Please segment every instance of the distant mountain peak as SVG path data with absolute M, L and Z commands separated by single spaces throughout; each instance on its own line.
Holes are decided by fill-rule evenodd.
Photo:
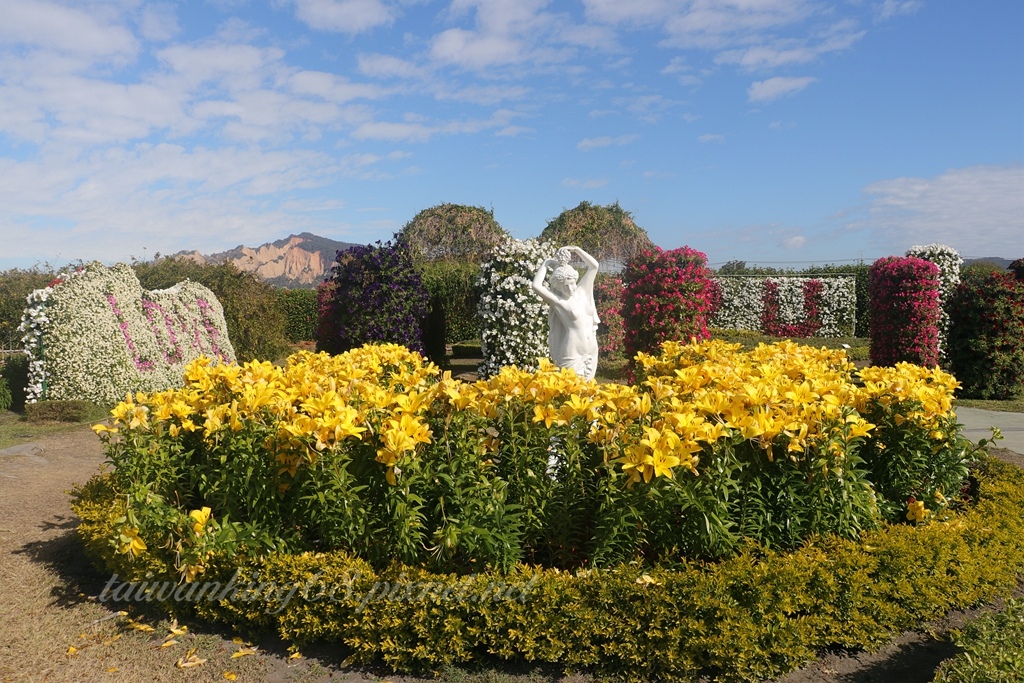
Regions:
M 252 272 L 269 283 L 286 288 L 315 288 L 329 273 L 338 251 L 343 251 L 357 244 L 328 239 L 308 232 L 304 232 L 251 248 L 242 245 L 223 252 L 207 255 L 194 251 L 183 251 L 174 255 L 205 263 L 221 263 L 230 262 L 241 270 Z

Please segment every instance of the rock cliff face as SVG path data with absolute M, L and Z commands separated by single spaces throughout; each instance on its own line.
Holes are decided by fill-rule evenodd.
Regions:
M 290 288 L 314 288 L 328 276 L 337 252 L 355 245 L 349 243 L 332 240 L 308 233 L 303 233 L 253 248 L 241 245 L 229 251 L 204 256 L 197 251 L 179 252 L 173 256 L 180 258 L 187 258 L 200 263 L 219 263 L 230 262 L 241 270 L 254 272 L 260 278 L 278 286 Z

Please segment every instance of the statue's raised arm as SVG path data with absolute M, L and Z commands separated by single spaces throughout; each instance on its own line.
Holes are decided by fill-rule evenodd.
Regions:
M 598 353 L 596 333 L 599 321 L 593 294 L 593 287 L 598 269 L 598 261 L 578 246 L 561 247 L 557 253 L 557 259 L 547 259 L 536 272 L 532 285 L 534 289 L 549 306 L 549 354 L 554 363 L 560 367 L 571 368 L 586 379 L 593 379 L 596 373 Z M 581 278 L 570 262 L 574 253 L 584 262 L 586 268 Z M 550 288 L 545 284 L 549 271 L 551 276 Z

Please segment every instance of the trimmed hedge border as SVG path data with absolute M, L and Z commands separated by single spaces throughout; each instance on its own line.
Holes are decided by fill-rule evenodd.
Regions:
M 249 592 L 250 599 L 165 603 L 167 607 L 247 631 L 272 629 L 296 644 L 325 639 L 345 645 L 354 663 L 381 663 L 400 672 L 429 673 L 450 664 L 499 660 L 555 663 L 569 670 L 590 669 L 612 678 L 633 681 L 711 676 L 728 681 L 771 679 L 800 667 L 825 647 L 873 648 L 952 609 L 969 607 L 1010 593 L 1024 569 L 1024 470 L 989 458 L 979 464 L 977 503 L 966 511 L 922 526 L 886 525 L 853 541 L 816 537 L 794 552 L 773 552 L 751 545 L 735 557 L 716 563 L 683 562 L 673 567 L 622 566 L 614 570 L 565 572 L 520 566 L 510 574 L 438 575 L 399 565 L 377 574 L 366 563 L 339 552 L 218 558 L 201 578 L 227 586 L 237 567 L 234 586 L 295 587 L 294 591 Z M 119 507 L 101 475 L 75 492 L 74 509 L 83 520 L 78 530 L 92 554 L 141 581 L 147 569 L 141 561 L 129 567 L 107 544 Z M 509 590 L 493 600 L 495 582 Z M 334 587 L 333 598 L 323 595 L 324 587 Z

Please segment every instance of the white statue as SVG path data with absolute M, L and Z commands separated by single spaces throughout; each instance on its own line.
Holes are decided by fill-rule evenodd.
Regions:
M 571 368 L 579 375 L 587 379 L 593 379 L 596 373 L 598 357 L 597 329 L 599 322 L 593 292 L 593 286 L 598 270 L 598 261 L 578 246 L 566 246 L 557 250 L 557 259 L 547 259 L 537 271 L 532 284 L 533 288 L 549 306 L 549 356 L 558 367 Z M 574 251 L 587 267 L 581 278 L 570 262 Z M 552 274 L 550 290 L 544 283 L 550 269 Z

